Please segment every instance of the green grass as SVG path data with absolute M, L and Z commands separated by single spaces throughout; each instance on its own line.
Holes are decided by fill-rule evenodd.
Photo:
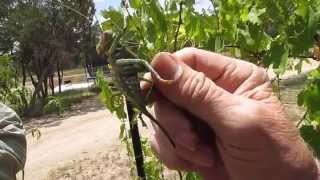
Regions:
M 98 92 L 96 88 L 87 88 L 85 89 L 71 90 L 56 94 L 56 95 L 52 97 L 52 96 L 48 98 L 48 102 L 47 106 L 44 107 L 44 113 L 46 114 L 50 114 L 55 113 L 59 115 L 60 116 L 65 110 L 69 110 L 72 106 L 73 105 L 79 104 L 84 100 L 94 96 L 98 95 Z
M 55 96 L 59 97 L 61 99 L 65 107 L 69 107 L 73 104 L 81 103 L 81 101 L 87 98 L 93 97 L 93 96 L 97 95 L 97 93 L 94 88 L 88 88 L 84 89 L 76 90 L 71 90 L 60 93 Z

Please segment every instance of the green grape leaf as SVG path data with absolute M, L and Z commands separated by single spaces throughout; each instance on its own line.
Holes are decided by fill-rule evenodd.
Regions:
M 157 1 L 151 1 L 149 4 L 148 12 L 150 16 L 153 20 L 155 25 L 156 25 L 157 29 L 161 31 L 162 33 L 166 33 L 167 31 L 167 23 L 165 17 L 163 13 L 163 11 L 160 5 Z
M 135 8 L 133 9 L 138 9 L 142 7 L 142 3 L 141 0 L 130 0 L 130 7 Z
M 148 21 L 147 24 L 147 35 L 149 42 L 155 42 L 157 38 L 157 32 L 155 26 L 152 22 Z
M 316 129 L 311 125 L 303 126 L 299 129 L 300 131 L 300 133 L 304 140 L 311 146 L 317 157 L 319 157 L 320 153 L 320 129 Z
M 185 5 L 190 8 L 192 8 L 195 3 L 195 0 L 183 0 L 185 1 Z
M 298 23 L 292 27 L 288 28 L 295 29 L 300 29 L 301 27 L 305 27 L 301 31 L 297 32 L 290 37 L 288 39 L 290 50 L 291 48 L 292 55 L 298 55 L 305 52 L 309 50 L 309 48 L 313 46 L 314 38 L 314 36 L 316 33 L 317 28 L 319 20 L 319 13 L 314 11 L 310 6 L 309 8 L 308 15 L 309 16 L 303 19 L 307 22 L 302 22 Z
M 312 71 L 308 77 L 308 82 L 304 89 L 299 93 L 298 98 L 298 105 L 301 106 L 305 107 L 307 109 L 308 117 L 307 122 L 312 125 L 319 127 L 320 123 L 320 73 L 320 69 L 315 69 L 317 70 Z
M 110 8 L 107 10 L 102 11 L 102 15 L 106 20 L 107 21 L 109 22 L 111 27 L 112 27 L 112 29 L 118 30 L 122 28 L 123 28 L 124 24 L 124 19 L 122 14 L 118 10 L 111 8 Z
M 320 76 L 320 68 L 316 68 L 318 69 L 313 70 L 308 77 L 308 79 L 313 80 L 319 80 Z
M 201 179 L 200 175 L 194 172 L 187 172 L 185 175 L 185 180 L 197 180 Z
M 241 48 L 249 50 L 255 52 L 259 52 L 264 51 L 268 49 L 271 43 L 272 38 L 268 36 L 264 31 L 260 29 L 258 25 L 252 24 L 251 23 L 244 29 L 240 30 L 239 39 L 239 44 Z
M 169 10 L 172 11 L 176 11 L 177 9 L 177 4 L 175 0 L 169 1 L 170 4 L 169 5 Z
M 249 15 L 249 9 L 248 8 L 245 8 L 241 9 L 241 12 L 240 17 L 241 21 L 245 22 L 248 21 Z
M 305 97 L 304 91 L 302 91 L 298 94 L 297 98 L 297 102 L 298 106 L 303 106 L 304 105 L 304 101 Z
M 261 9 L 257 9 L 257 8 L 255 5 L 250 11 L 248 15 L 248 19 L 250 23 L 251 22 L 253 24 L 261 24 L 262 22 L 260 18 L 258 18 L 266 12 L 266 8 Z
M 272 64 L 273 66 L 273 68 L 277 74 L 283 74 L 285 71 L 287 66 L 288 60 L 289 51 L 287 47 L 285 45 L 281 44 L 278 43 L 280 42 L 274 41 L 271 45 L 270 52 L 265 55 L 263 60 L 265 65 L 268 66 Z
M 102 30 L 105 31 L 112 30 L 113 26 L 112 21 L 109 19 L 101 23 Z
M 308 13 L 308 9 L 309 5 L 308 2 L 303 0 L 304 1 L 297 1 L 298 5 L 297 3 L 297 9 L 296 7 L 295 13 L 299 16 L 303 17 L 304 19 L 307 15 Z

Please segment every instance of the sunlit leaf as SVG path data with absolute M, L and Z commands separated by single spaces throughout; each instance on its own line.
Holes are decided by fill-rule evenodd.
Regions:
M 142 5 L 141 0 L 130 0 L 130 6 L 135 9 L 141 8 Z
M 320 154 L 320 129 L 315 129 L 313 126 L 309 125 L 307 126 L 302 126 L 300 129 L 300 133 L 303 138 L 312 148 L 315 153 L 315 154 L 318 158 Z
M 264 63 L 268 66 L 272 64 L 273 65 L 273 69 L 275 69 L 275 72 L 279 74 L 283 74 L 285 72 L 288 61 L 289 51 L 287 47 L 286 46 L 275 41 L 275 42 L 272 43 L 271 48 L 269 52 L 264 58 Z
M 251 23 L 256 24 L 260 24 L 262 23 L 260 18 L 258 17 L 260 16 L 266 12 L 266 8 L 261 9 L 257 9 L 256 5 L 255 7 L 252 8 L 248 15 L 248 19 Z

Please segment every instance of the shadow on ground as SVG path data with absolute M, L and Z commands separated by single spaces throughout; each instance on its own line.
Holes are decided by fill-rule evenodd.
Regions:
M 100 101 L 98 95 L 94 95 L 94 96 L 87 97 L 81 100 L 81 102 L 74 104 L 68 109 L 60 116 L 56 115 L 57 114 L 45 115 L 35 118 L 33 118 L 25 120 L 25 127 L 28 132 L 29 129 L 36 128 L 41 128 L 59 126 L 62 122 L 62 121 L 71 117 L 74 116 L 84 115 L 91 112 L 94 112 L 105 109 L 105 108 Z

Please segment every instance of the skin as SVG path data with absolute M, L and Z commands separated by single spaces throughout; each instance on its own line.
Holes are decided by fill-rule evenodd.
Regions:
M 174 81 L 169 84 L 155 79 L 155 83 L 158 93 L 155 104 L 155 110 L 156 118 L 169 133 L 178 147 L 173 147 L 161 131 L 155 125 L 152 146 L 159 157 L 169 168 L 199 172 L 204 179 L 225 180 L 316 180 L 318 175 L 317 165 L 312 153 L 299 135 L 293 123 L 287 117 L 281 104 L 273 94 L 268 77 L 265 70 L 247 62 L 227 57 L 217 54 L 193 48 L 187 48 L 172 54 L 168 53 L 160 53 L 154 57 L 152 65 L 162 78 Z

